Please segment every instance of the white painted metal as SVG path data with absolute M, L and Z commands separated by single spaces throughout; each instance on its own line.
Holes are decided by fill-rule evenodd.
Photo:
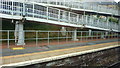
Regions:
M 10 33 L 8 29 L 7 34 L 7 41 L 8 39 L 7 43 L 8 49 L 10 46 L 10 39 L 9 41 L 10 37 L 9 38 L 10 34 L 9 36 Z
M 29 30 L 25 30 L 23 31 L 27 34 L 30 32 L 31 34 L 33 31 L 33 37 L 28 38 L 26 34 L 26 36 L 24 40 L 28 41 L 29 40 L 35 40 L 36 44 L 36 46 L 42 45 L 38 43 L 42 41 L 41 40 L 47 41 L 47 43 L 46 41 L 47 45 L 51 45 L 49 44 L 53 41 L 50 40 L 56 40 L 57 43 L 58 41 L 58 45 L 61 40 L 67 41 L 66 42 L 66 43 L 70 41 L 72 39 L 74 41 L 78 41 L 78 38 L 80 41 L 87 40 L 85 41 L 92 40 L 93 40 L 94 37 L 97 37 L 95 38 L 99 37 L 103 39 L 107 39 L 105 38 L 106 36 L 108 40 L 110 38 L 118 38 L 118 33 L 112 32 L 114 33 L 108 32 L 109 33 L 105 34 L 107 32 L 101 31 L 92 31 L 91 34 L 90 39 L 88 39 L 89 35 L 89 31 L 76 31 L 78 30 L 71 31 L 67 31 L 65 32 L 66 34 L 64 37 L 61 33 L 65 31 L 39 31 Z M 0 40 L 4 41 L 8 41 L 7 42 L 8 49 L 10 46 L 10 42 L 14 40 L 16 40 L 9 37 L 10 36 L 12 35 L 10 34 L 16 32 L 13 30 L 1 30 L 0 32 L 8 33 L 7 34 L 7 38 L 1 39 Z M 40 33 L 44 33 L 47 35 L 43 37 L 42 36 L 41 38 L 39 34 L 42 34 Z M 22 38 L 24 37 L 23 35 Z M 35 39 L 34 37 L 35 35 Z M 20 40 L 21 42 L 21 39 Z
M 17 2 L 20 2 L 18 3 L 23 5 L 24 6 L 16 5 L 10 5 L 8 4 L 10 2 L 7 2 L 7 4 L 0 4 L 3 6 L 0 8 L 0 12 L 3 12 L 1 13 L 0 14 L 0 18 L 16 19 L 22 19 L 22 15 L 26 15 L 26 19 L 30 21 L 44 22 L 47 23 L 59 25 L 68 26 L 80 28 L 78 27 L 84 27 L 84 26 L 81 25 L 85 24 L 85 27 L 86 28 L 90 28 L 104 30 L 108 30 L 112 29 L 113 31 L 117 31 L 118 33 L 118 24 L 111 22 L 105 23 L 104 21 L 96 20 L 98 21 L 97 23 L 95 19 L 97 18 L 95 18 L 90 16 L 86 16 L 82 18 L 77 17 L 82 15 L 78 14 L 72 12 L 66 11 L 60 9 L 50 8 L 52 7 L 45 8 L 47 7 L 41 7 L 41 3 L 29 2 L 26 1 L 26 2 L 18 0 L 18 1 L 16 1 Z M 84 4 L 85 8 L 89 9 L 88 6 L 90 5 L 85 5 Z M 66 3 L 60 3 L 60 5 L 64 5 L 62 4 L 69 5 Z M 7 9 L 8 6 L 14 6 L 11 8 Z M 75 6 L 75 4 L 77 3 L 71 5 L 73 6 L 74 8 Z M 32 7 L 30 7 L 30 5 L 34 6 Z M 14 1 L 13 3 L 14 3 L 16 2 Z M 42 1 L 41 1 L 42 3 L 44 2 Z M 50 3 L 50 2 L 51 1 L 47 2 Z M 86 21 L 86 22 L 84 21 L 85 19 Z M 105 26 L 109 25 L 108 26 L 108 27 Z M 5 0 L 6 3 L 6 1 L 8 0 Z M 25 6 L 26 3 L 26 8 Z M 27 7 L 28 5 L 29 7 Z M 58 3 L 57 4 L 58 6 Z M 37 5 L 39 6 L 36 6 Z M 92 8 L 93 10 L 93 7 Z M 69 14 L 66 14 L 67 13 Z
M 54 3 L 50 3 L 50 2 L 46 4 L 46 3 L 41 2 L 37 1 L 40 3 L 45 4 L 51 6 L 56 6 L 57 8 L 57 6 L 61 7 L 65 7 L 77 9 L 77 10 L 81 9 L 85 9 L 87 11 L 100 12 L 100 13 L 111 14 L 111 13 L 117 15 L 119 14 L 117 12 L 118 10 L 112 8 L 106 7 L 108 6 L 103 6 L 96 4 L 92 5 L 94 4 L 84 3 L 83 1 L 83 3 L 79 1 L 75 2 L 76 1 L 69 2 L 71 1 L 67 1 L 67 3 L 63 1 L 63 2 L 61 0 L 61 2 L 58 0 L 56 0 L 56 1 L 55 5 Z M 63 3 L 64 4 L 61 4 L 59 3 Z M 46 0 L 49 1 L 51 0 Z M 34 2 L 36 2 L 35 0 Z M 55 2 L 54 0 L 53 2 Z M 79 5 L 78 6 L 78 4 L 79 4 Z M 90 9 L 90 7 L 91 7 L 91 8 Z M 117 13 L 114 13 L 115 12 Z
M 47 38 L 48 42 L 47 42 L 49 46 L 50 44 L 50 32 L 48 30 L 48 40 Z
M 36 31 L 36 46 L 38 46 L 38 31 Z

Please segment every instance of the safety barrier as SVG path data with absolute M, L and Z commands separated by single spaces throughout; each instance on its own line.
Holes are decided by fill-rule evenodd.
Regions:
M 89 32 L 90 31 L 76 31 L 76 35 L 75 37 L 75 32 L 73 31 L 40 31 L 28 30 L 24 30 L 24 38 L 26 39 L 22 39 L 20 40 L 25 40 L 25 44 L 27 45 L 23 45 L 24 47 L 35 46 L 39 46 L 50 45 L 54 45 L 67 44 L 79 42 L 90 41 L 94 40 L 107 39 L 114 38 L 118 38 L 118 33 L 112 32 L 97 31 L 93 31 Z M 13 30 L 2 30 L 0 31 L 2 34 L 2 39 L 0 39 L 3 43 L 2 46 L 8 48 L 13 47 L 11 46 L 16 46 L 18 39 L 18 38 L 14 36 L 15 31 Z M 73 40 L 76 39 L 78 40 Z
M 28 1 L 41 3 L 48 4 L 56 5 L 65 6 L 71 8 L 82 9 L 87 10 L 91 10 L 99 12 L 111 13 L 117 15 L 118 15 L 118 11 L 116 7 L 110 8 L 112 7 L 104 6 L 103 6 L 99 4 L 96 2 L 82 2 L 79 0 L 68 0 L 70 1 L 66 0 L 29 0 L 25 2 L 29 2 Z M 94 4 L 93 5 L 93 3 L 94 3 Z

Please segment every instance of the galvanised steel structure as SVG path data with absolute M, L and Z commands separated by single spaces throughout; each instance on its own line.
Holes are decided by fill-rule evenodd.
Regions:
M 25 20 L 39 22 L 43 22 L 45 23 L 58 25 L 67 26 L 78 28 L 80 27 L 84 28 L 97 29 L 102 30 L 113 31 L 118 32 L 118 24 L 113 22 L 110 22 L 108 16 L 111 16 L 118 17 L 119 19 L 118 10 L 112 8 L 110 9 L 109 7 L 101 6 L 96 4 L 94 5 L 91 3 L 82 3 L 79 1 L 74 1 L 72 0 L 67 2 L 66 0 L 62 1 L 56 0 L 55 1 L 51 0 L 0 0 L 0 18 L 11 19 L 13 23 L 15 19 L 16 22 L 15 29 L 18 32 L 14 34 L 16 35 L 14 36 L 18 36 L 18 45 L 24 45 L 24 40 L 20 40 L 23 39 L 24 39 L 24 35 L 23 24 Z M 94 15 L 98 15 L 96 14 L 103 15 L 107 19 L 103 20 L 100 18 L 98 18 Z M 76 32 L 76 29 L 73 31 Z M 77 13 L 80 12 L 82 13 Z

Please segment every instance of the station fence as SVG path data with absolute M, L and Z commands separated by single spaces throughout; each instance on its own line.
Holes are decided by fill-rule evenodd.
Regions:
M 119 33 L 113 32 L 97 31 L 92 31 L 90 34 L 89 31 L 75 31 L 77 32 L 76 37 L 78 40 L 79 41 L 75 41 L 73 40 L 75 36 L 74 35 L 74 31 L 40 31 L 28 30 L 24 30 L 24 35 L 25 45 L 21 45 L 24 47 L 28 47 L 32 46 L 36 47 L 34 46 L 38 47 L 36 46 L 40 47 L 38 46 L 56 45 L 69 44 L 74 43 L 85 42 L 86 40 L 86 42 L 90 41 L 101 40 L 105 39 L 103 40 L 117 38 L 119 37 L 118 34 Z M 0 39 L 2 42 L 2 46 L 8 48 L 15 46 L 17 46 L 16 43 L 17 45 L 18 38 L 15 38 L 15 31 L 13 30 L 1 30 L 0 33 L 2 33 L 2 38 Z

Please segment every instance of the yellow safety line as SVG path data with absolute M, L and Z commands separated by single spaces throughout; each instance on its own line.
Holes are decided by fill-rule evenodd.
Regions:
M 22 50 L 26 48 L 21 47 L 16 47 L 14 48 L 10 48 L 13 50 Z
M 114 44 L 119 42 L 112 42 L 110 43 L 99 44 L 93 45 L 88 45 L 80 47 L 69 48 L 65 49 L 61 49 L 49 51 L 43 52 L 32 53 L 19 55 L 9 56 L 0 57 L 1 58 L 6 59 L 16 57 L 28 56 L 38 54 L 50 53 L 55 52 L 64 51 L 76 49 L 88 47 L 93 46 L 104 45 L 111 44 L 115 43 Z

